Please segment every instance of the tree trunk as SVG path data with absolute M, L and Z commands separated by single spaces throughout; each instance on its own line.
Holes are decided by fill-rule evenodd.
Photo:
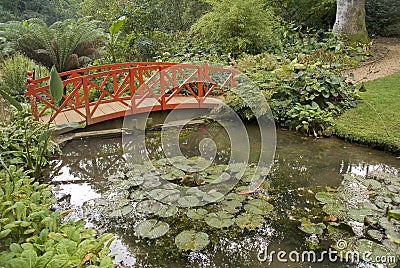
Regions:
M 333 29 L 333 33 L 341 39 L 350 45 L 357 45 L 359 42 L 364 44 L 368 43 L 368 37 L 365 20 L 365 0 L 336 0 L 337 2 L 336 20 Z

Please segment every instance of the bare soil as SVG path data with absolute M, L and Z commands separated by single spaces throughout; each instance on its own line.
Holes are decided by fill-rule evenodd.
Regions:
M 390 75 L 400 71 L 400 38 L 393 38 L 379 37 L 372 40 L 372 45 L 370 49 L 372 56 L 365 61 L 361 63 L 361 65 L 355 68 L 346 70 L 342 73 L 345 77 L 349 77 L 350 73 L 354 73 L 354 79 L 353 83 L 358 83 L 376 79 Z

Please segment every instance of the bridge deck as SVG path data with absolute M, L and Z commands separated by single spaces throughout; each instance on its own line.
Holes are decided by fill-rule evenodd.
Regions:
M 161 104 L 154 98 L 147 98 L 134 109 L 129 108 L 131 104 L 130 100 L 125 101 L 129 106 L 126 106 L 118 101 L 108 102 L 99 104 L 91 118 L 91 124 L 100 122 L 126 116 L 124 115 L 143 113 L 152 111 L 163 110 Z M 188 108 L 211 108 L 216 106 L 221 103 L 223 96 L 218 96 L 208 97 L 201 105 L 195 97 L 191 96 L 174 96 L 167 104 L 164 110 L 177 108 L 181 109 Z M 84 123 L 87 119 L 74 110 L 68 109 L 60 112 L 51 123 L 53 125 L 61 125 L 69 123 Z M 40 120 L 46 123 L 50 121 L 51 114 L 40 117 Z M 85 107 L 77 108 L 82 114 L 86 114 Z M 91 109 L 93 109 L 95 104 L 91 104 Z

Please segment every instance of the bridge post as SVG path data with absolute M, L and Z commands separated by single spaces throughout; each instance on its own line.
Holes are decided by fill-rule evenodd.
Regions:
M 197 92 L 198 98 L 199 108 L 203 108 L 204 99 L 203 84 L 203 80 L 207 77 L 206 73 L 208 66 L 208 61 L 204 60 L 203 65 L 199 67 L 198 72 L 198 85 Z
M 137 70 L 129 69 L 130 81 L 130 90 L 131 104 L 130 102 L 131 113 L 133 114 L 135 110 L 136 106 L 136 92 L 138 88 L 136 87 L 135 82 L 135 72 L 138 73 L 139 73 Z M 139 86 L 140 88 L 140 84 L 141 85 L 139 81 Z M 140 77 L 140 75 L 138 76 Z M 138 79 L 140 80 L 140 78 Z
M 32 113 L 36 121 L 37 120 L 39 119 L 36 100 L 35 94 L 36 84 L 33 83 L 34 79 L 33 78 L 33 73 L 32 71 L 28 71 L 27 74 L 28 76 L 26 81 L 27 91 L 28 92 L 31 106 Z
M 166 108 L 166 100 L 165 91 L 166 83 L 165 79 L 164 72 L 163 72 L 161 67 L 159 67 L 159 71 L 158 72 L 160 76 L 160 86 L 161 104 L 162 110 L 165 110 Z
M 83 77 L 82 80 L 84 95 L 85 110 L 86 120 L 86 124 L 88 125 L 92 124 L 91 114 L 90 109 L 89 96 L 88 79 L 87 77 Z

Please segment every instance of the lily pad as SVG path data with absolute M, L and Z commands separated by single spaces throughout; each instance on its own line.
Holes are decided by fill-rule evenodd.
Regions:
M 239 173 L 245 170 L 247 166 L 245 163 L 232 163 L 234 164 L 229 164 L 228 170 L 229 170 L 234 173 Z
M 153 219 L 149 220 L 147 220 L 140 223 L 136 226 L 135 230 L 135 234 L 140 237 L 143 237 L 152 239 L 160 237 L 166 234 L 169 230 L 169 226 L 167 223 Z
M 375 242 L 369 240 L 363 239 L 359 239 L 361 240 L 357 240 L 353 247 L 351 249 L 352 251 L 359 252 L 361 258 L 367 258 L 363 260 L 370 262 L 374 262 L 376 260 L 381 260 L 382 256 L 387 257 L 385 258 L 392 257 L 395 259 L 397 259 L 396 253 L 384 246 Z M 369 254 L 364 254 L 366 253 L 371 253 Z
M 363 183 L 365 186 L 372 190 L 378 190 L 383 187 L 382 186 L 381 183 L 380 183 L 377 181 L 373 179 L 366 179 L 368 180 L 364 180 Z
M 389 210 L 388 213 L 388 218 L 400 219 L 400 209 L 396 210 Z
M 313 234 L 322 235 L 324 230 L 326 227 L 326 225 L 322 223 L 317 223 L 319 224 L 312 223 L 306 220 L 303 220 L 299 229 L 308 234 Z
M 145 192 L 141 190 L 137 190 L 131 193 L 130 194 L 129 198 L 136 201 L 140 201 L 146 198 L 147 196 L 146 192 Z
M 323 211 L 329 215 L 331 215 L 341 219 L 343 219 L 347 214 L 348 209 L 340 202 L 335 202 L 333 203 L 328 203 L 323 206 Z
M 324 204 L 325 204 L 329 203 L 334 202 L 338 199 L 338 195 L 336 193 L 326 192 L 319 192 L 315 194 L 315 198 L 320 202 Z
M 229 213 L 236 213 L 240 210 L 238 208 L 242 207 L 242 203 L 240 201 L 236 200 L 226 200 L 221 203 L 221 209 Z
M 197 206 L 200 202 L 200 200 L 195 196 L 191 196 L 191 195 L 189 196 L 184 196 L 178 199 L 178 204 L 182 207 L 192 207 Z
M 219 202 L 223 200 L 224 199 L 224 195 L 222 193 L 215 191 L 210 191 L 207 193 L 202 195 L 203 199 L 207 202 Z
M 211 183 L 216 184 L 223 183 L 229 180 L 230 180 L 231 176 L 227 173 L 223 172 L 224 173 L 221 173 L 217 179 L 212 181 Z
M 173 216 L 177 214 L 178 212 L 178 208 L 176 206 L 172 206 L 164 205 L 159 211 L 155 213 L 157 215 L 165 218 Z
M 179 249 L 186 250 L 200 250 L 206 247 L 210 242 L 207 234 L 203 232 L 197 232 L 194 230 L 187 231 L 187 230 L 182 232 L 175 237 L 175 244 Z
M 214 213 L 210 213 L 205 216 L 205 222 L 210 226 L 216 228 L 222 228 L 229 227 L 234 223 L 233 216 L 223 211 L 221 211 Z
M 125 216 L 129 214 L 133 211 L 133 208 L 131 204 L 129 204 L 114 210 L 109 214 L 109 217 L 121 217 Z
M 130 186 L 138 186 L 142 184 L 143 184 L 144 180 L 144 178 L 140 176 L 132 176 L 127 179 L 127 183 L 128 182 Z
M 241 213 L 235 220 L 235 222 L 237 226 L 243 229 L 254 230 L 257 228 L 262 227 L 262 226 L 265 221 L 265 220 L 261 215 L 245 213 Z
M 199 220 L 204 219 L 204 218 L 208 213 L 209 212 L 205 209 L 201 208 L 197 209 L 191 209 L 186 212 L 186 215 L 190 218 L 195 220 Z
M 264 200 L 258 199 L 251 199 L 253 200 L 249 200 L 247 204 L 244 207 L 244 208 L 248 213 L 253 214 L 263 215 L 268 213 L 272 211 L 273 209 L 273 205 Z
M 161 210 L 164 205 L 161 203 L 154 200 L 147 200 L 139 202 L 136 206 L 136 211 L 140 213 L 149 214 L 153 214 Z
M 184 177 L 186 173 L 181 170 L 176 168 L 173 168 L 172 171 L 164 175 L 162 175 L 162 178 L 166 180 L 171 180 L 180 179 Z
M 227 165 L 213 165 L 215 166 L 210 166 L 204 170 L 206 171 L 206 172 L 213 175 L 218 175 L 218 176 L 224 171 L 227 169 Z
M 244 195 L 242 195 L 235 193 L 230 193 L 225 196 L 226 201 L 227 200 L 236 200 L 240 202 L 242 202 L 248 198 Z

